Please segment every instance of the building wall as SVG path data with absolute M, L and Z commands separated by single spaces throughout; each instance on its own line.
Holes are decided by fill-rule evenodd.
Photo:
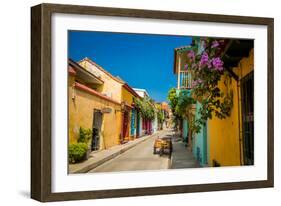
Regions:
M 125 105 L 129 105 L 131 106 L 133 102 L 133 98 L 134 98 L 133 94 L 129 92 L 126 88 L 122 87 L 121 99 L 127 104 Z M 129 135 L 124 138 L 128 140 L 131 139 L 131 134 L 130 136 L 131 132 L 131 110 L 129 113 L 129 121 L 127 130 L 129 130 L 125 133 Z M 136 126 L 136 121 L 135 123 Z M 136 118 L 134 119 L 136 120 Z M 132 137 L 134 137 L 133 135 Z
M 141 97 L 144 98 L 144 97 L 148 97 L 149 96 L 146 90 L 142 89 L 135 89 L 137 88 L 134 89 L 137 94 Z
M 116 79 L 116 78 L 105 72 L 104 72 L 95 65 L 86 60 L 82 60 L 82 61 L 78 63 L 87 70 L 92 73 L 101 78 L 104 82 L 105 83 L 101 86 L 97 88 L 97 92 L 98 91 L 103 94 L 121 103 L 121 94 L 123 82 Z
M 158 122 L 157 113 L 155 113 L 154 118 L 152 121 L 153 121 L 152 124 L 153 129 L 152 133 L 155 133 L 157 131 L 158 127 Z
M 140 131 L 140 136 L 144 135 L 143 125 L 142 124 L 143 120 L 140 114 L 139 117 L 139 123 L 138 128 L 139 126 L 138 130 Z
M 121 96 L 122 101 L 125 101 L 127 105 L 132 105 L 133 103 L 133 98 L 134 98 L 133 94 L 126 89 L 127 88 L 122 87 L 122 91 Z
M 93 119 L 93 115 L 94 109 L 102 110 L 104 107 L 108 107 L 112 109 L 111 113 L 104 113 L 103 118 L 101 130 L 100 145 L 100 149 L 104 149 L 109 148 L 115 145 L 119 144 L 119 136 L 121 132 L 121 108 L 120 104 L 114 103 L 79 89 L 73 87 L 74 81 L 74 77 L 69 76 L 69 112 L 69 143 L 75 143 L 79 136 L 79 129 L 80 127 L 92 129 Z M 71 97 L 75 97 L 74 99 Z
M 199 133 L 195 134 L 193 140 L 193 144 L 192 149 L 193 147 L 192 153 L 193 151 L 193 156 L 197 159 L 200 164 L 201 165 L 203 166 L 208 164 L 208 159 L 207 154 L 208 156 L 207 139 L 207 126 L 205 125 L 204 127 L 203 125 Z M 199 110 L 201 109 L 201 105 L 198 101 L 196 104 L 196 108 L 195 119 L 200 118 L 200 115 Z
M 214 159 L 222 166 L 234 166 L 239 165 L 243 163 L 242 152 L 242 145 L 238 138 L 242 138 L 241 113 L 241 97 L 239 85 L 239 80 L 238 82 L 232 78 L 229 82 L 226 77 L 227 76 L 223 76 L 219 83 L 219 87 L 224 93 L 231 89 L 233 90 L 233 106 L 230 117 L 222 120 L 214 116 L 212 120 L 208 120 L 208 128 L 209 152 L 210 156 L 208 162 L 211 167 Z M 247 58 L 243 58 L 240 62 L 237 68 L 232 69 L 239 77 L 239 79 L 243 78 L 246 75 L 253 70 L 254 57 L 253 50 L 252 50 Z M 227 87 L 225 84 L 226 79 L 227 81 Z
M 253 71 L 254 65 L 254 50 L 252 49 L 249 54 L 249 57 L 245 58 L 242 59 L 239 64 L 238 67 L 233 68 L 233 71 L 238 75 L 240 79 L 244 77 L 252 71 Z
M 131 111 L 130 127 L 130 136 L 136 137 L 137 121 L 137 111 L 133 108 Z

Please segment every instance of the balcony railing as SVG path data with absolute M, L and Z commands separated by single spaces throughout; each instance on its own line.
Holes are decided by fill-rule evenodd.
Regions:
M 178 78 L 179 78 L 178 81 L 179 89 L 191 89 L 192 87 L 192 77 L 191 72 L 186 70 L 187 71 L 180 71 Z

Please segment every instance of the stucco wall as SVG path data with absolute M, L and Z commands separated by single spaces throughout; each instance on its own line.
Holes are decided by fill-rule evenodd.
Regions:
M 133 97 L 132 93 L 129 92 L 126 88 L 122 87 L 122 94 L 121 92 L 122 96 L 121 97 L 122 101 L 124 101 L 127 103 L 125 104 L 131 105 L 133 103 L 133 99 L 134 95 Z
M 121 97 L 121 101 L 123 101 L 127 104 L 125 105 L 129 105 L 131 106 L 133 102 L 133 96 L 126 88 L 122 87 Z M 130 136 L 131 132 L 131 111 L 129 111 L 129 119 L 128 126 L 126 134 L 127 134 L 129 135 L 125 137 L 126 140 L 130 140 L 131 138 L 130 139 L 131 134 Z M 136 126 L 136 121 L 135 124 Z
M 158 121 L 157 114 L 156 112 L 154 116 L 156 116 L 154 118 L 152 128 L 153 126 L 153 133 L 155 133 L 157 131 L 158 127 Z
M 204 165 L 208 164 L 207 149 L 207 143 L 208 145 L 207 138 L 207 127 L 206 125 L 202 125 L 202 127 L 199 133 L 195 134 L 193 140 L 193 149 L 192 151 L 194 156 L 198 161 L 201 164 L 199 165 Z M 195 115 L 196 119 L 200 118 L 200 114 L 199 112 L 202 106 L 201 105 L 198 101 L 196 104 L 196 111 Z
M 112 109 L 111 113 L 107 113 L 103 114 L 103 119 L 102 123 L 100 145 L 100 149 L 104 149 L 119 144 L 119 137 L 121 130 L 121 109 L 120 104 L 116 104 L 89 93 L 76 88 L 73 89 L 74 78 L 70 76 L 69 81 L 69 142 L 72 143 L 76 142 L 79 135 L 79 130 L 80 126 L 84 128 L 92 128 L 93 121 L 93 117 L 94 109 L 100 110 L 105 107 L 108 107 Z M 72 97 L 76 97 L 73 99 Z
M 119 102 L 121 102 L 121 92 L 123 83 L 115 79 L 110 75 L 105 72 L 104 72 L 95 65 L 86 60 L 84 60 L 79 63 L 79 64 L 87 70 L 92 73 L 101 78 L 104 82 L 105 83 L 96 90 L 106 95 Z
M 139 126 L 138 130 L 140 131 L 140 136 L 144 135 L 144 130 L 142 129 L 143 127 L 142 122 L 143 120 L 140 114 L 139 117 L 139 125 L 137 126 Z
M 230 117 L 222 120 L 214 116 L 213 119 L 208 121 L 208 128 L 209 152 L 210 156 L 208 162 L 209 165 L 212 165 L 212 161 L 215 160 L 223 166 L 231 166 L 240 165 L 243 161 L 243 154 L 242 156 L 243 149 L 241 144 L 238 138 L 242 138 L 241 132 L 239 133 L 242 129 L 241 108 L 241 104 L 238 100 L 238 94 L 239 96 L 239 100 L 241 101 L 240 89 L 236 81 L 232 78 L 227 87 L 223 82 L 227 79 L 224 75 L 219 83 L 219 87 L 224 93 L 229 89 L 233 89 L 233 106 Z M 246 75 L 253 70 L 254 64 L 254 55 L 252 49 L 248 57 L 241 60 L 237 68 L 232 69 L 239 77 L 239 79 L 243 78 Z
M 233 68 L 233 71 L 238 75 L 240 79 L 244 77 L 252 71 L 253 71 L 254 65 L 254 50 L 252 49 L 249 54 L 249 57 L 245 58 L 242 59 L 239 64 L 238 67 Z

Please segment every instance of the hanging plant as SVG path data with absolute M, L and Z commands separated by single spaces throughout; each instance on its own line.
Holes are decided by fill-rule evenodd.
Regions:
M 157 113 L 157 118 L 160 123 L 163 123 L 165 119 L 163 112 L 160 110 L 158 110 Z
M 169 104 L 174 117 L 178 116 L 177 115 L 176 111 L 176 107 L 178 103 L 178 96 L 176 92 L 176 88 L 172 88 L 168 91 L 168 95 L 167 99 L 169 100 Z
M 153 120 L 155 117 L 155 112 L 156 112 L 152 102 L 150 98 L 144 97 L 143 99 L 139 99 L 139 98 L 134 99 L 135 106 L 140 112 L 143 118 L 150 120 Z
M 165 119 L 164 112 L 162 109 L 161 105 L 159 104 L 154 104 L 156 109 L 157 118 L 158 122 L 163 123 Z
M 182 118 L 186 118 L 189 119 L 192 114 L 192 105 L 196 103 L 196 101 L 185 92 L 187 91 L 180 91 L 179 95 L 178 96 L 178 102 L 175 110 Z
M 204 125 L 208 119 L 212 119 L 213 115 L 221 119 L 225 118 L 230 115 L 230 112 L 233 105 L 233 92 L 229 92 L 225 94 L 221 91 L 218 85 L 219 81 L 221 80 L 221 76 L 225 74 L 228 75 L 227 71 L 225 73 L 224 63 L 221 58 L 221 54 L 225 44 L 224 40 L 220 40 L 209 38 L 199 38 L 195 39 L 195 43 L 190 50 L 187 55 L 188 59 L 187 64 L 184 66 L 191 71 L 193 83 L 192 81 L 192 97 L 201 103 L 202 107 L 200 108 L 199 113 L 200 118 L 196 120 L 196 124 Z
M 168 91 L 168 94 L 167 98 L 169 102 L 170 108 L 173 115 L 172 118 L 176 128 L 178 127 L 178 124 L 181 119 L 182 119 L 181 115 L 177 113 L 176 108 L 177 107 L 179 98 L 176 91 L 176 88 L 172 88 Z

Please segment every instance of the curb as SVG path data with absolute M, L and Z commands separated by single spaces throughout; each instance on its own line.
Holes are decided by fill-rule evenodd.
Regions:
M 98 161 L 91 164 L 87 165 L 82 168 L 80 168 L 70 172 L 70 174 L 85 173 L 86 173 L 95 168 L 112 159 L 134 147 L 139 144 L 142 143 L 158 134 L 160 132 L 156 132 L 156 133 L 151 135 L 148 137 L 143 139 L 138 142 L 127 147 L 123 148 L 108 156 Z

